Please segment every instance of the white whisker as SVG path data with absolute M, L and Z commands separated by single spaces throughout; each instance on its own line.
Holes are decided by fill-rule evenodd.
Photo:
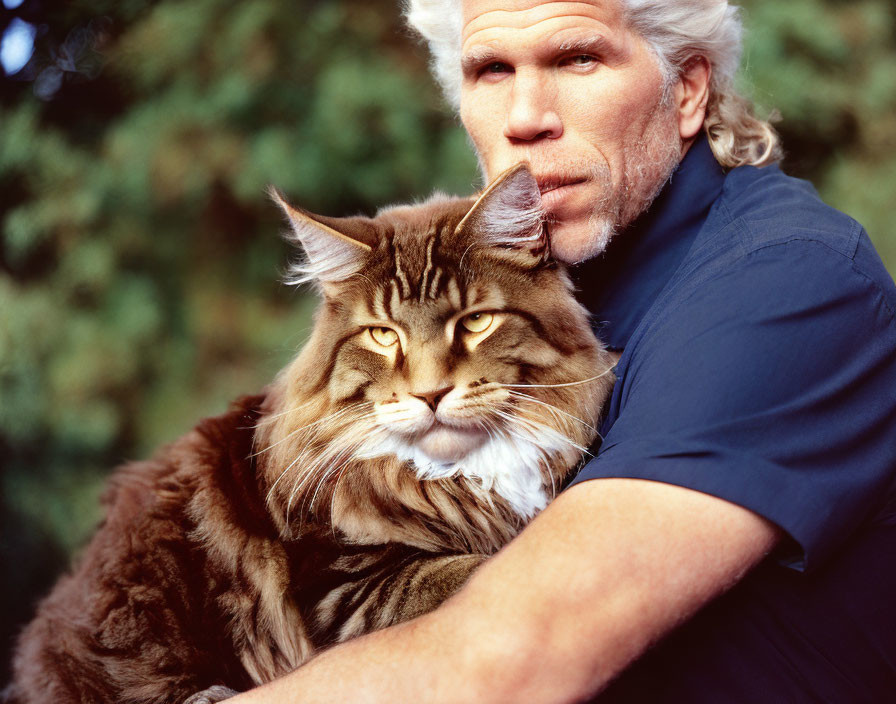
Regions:
M 506 384 L 498 382 L 494 382 L 505 388 L 558 388 L 575 386 L 593 382 L 604 377 L 615 369 L 615 365 L 598 375 L 590 378 L 578 381 L 554 384 Z
M 516 398 L 520 398 L 525 400 L 530 401 L 548 408 L 551 412 L 558 413 L 581 424 L 593 432 L 597 432 L 597 429 L 581 419 L 574 415 L 564 411 L 551 404 L 524 393 L 515 391 L 510 391 L 511 395 Z
M 317 496 L 330 477 L 344 468 L 353 459 L 357 450 L 363 442 L 355 440 L 337 449 L 337 453 L 328 455 L 326 453 L 319 457 L 312 471 L 307 475 L 312 478 L 322 467 L 326 467 L 318 479 L 308 507 L 308 511 L 313 511 Z M 357 421 L 368 419 L 373 414 L 367 414 L 362 418 Z M 364 432 L 358 434 L 363 437 Z
M 263 449 L 257 451 L 250 456 L 257 457 L 264 453 L 269 451 L 280 444 L 286 441 L 296 434 L 302 431 L 334 420 L 339 417 L 363 404 L 363 401 L 346 407 L 324 417 L 318 420 L 297 428 L 291 431 L 285 437 Z M 287 412 L 278 415 L 278 416 L 285 415 Z M 298 410 L 298 406 L 295 410 Z
M 520 430 L 525 430 L 532 434 L 530 438 L 521 438 L 540 447 L 538 437 L 540 433 L 552 438 L 561 440 L 581 452 L 588 450 L 557 430 L 535 420 L 521 415 L 512 415 L 496 409 L 492 409 L 494 413 L 508 421 L 510 424 L 518 426 Z
M 374 414 L 370 411 L 358 413 L 360 409 L 372 406 L 367 402 L 358 402 L 339 410 L 316 422 L 298 429 L 309 431 L 309 435 L 299 453 L 280 474 L 269 490 L 266 500 L 270 501 L 274 491 L 282 478 L 288 474 L 293 467 L 311 458 L 310 465 L 300 472 L 295 473 L 294 482 L 287 500 L 285 520 L 289 524 L 289 516 L 294 500 L 303 487 L 313 482 L 323 467 L 329 464 L 334 439 L 350 428 L 355 428 L 359 424 L 370 419 Z M 321 438 L 320 442 L 315 442 L 324 432 L 328 436 Z M 288 435 L 295 436 L 295 430 Z
M 254 427 L 257 429 L 267 424 L 271 421 L 276 419 L 296 412 L 308 406 L 313 404 L 314 400 L 309 400 L 302 403 L 277 413 L 265 414 Z

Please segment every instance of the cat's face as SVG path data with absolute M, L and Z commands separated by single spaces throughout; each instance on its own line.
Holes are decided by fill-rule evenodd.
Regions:
M 537 381 L 538 371 L 560 365 L 565 344 L 551 338 L 552 317 L 562 316 L 562 311 L 549 311 L 544 304 L 545 297 L 569 294 L 557 272 L 536 272 L 489 256 L 488 252 L 471 252 L 464 237 L 452 241 L 457 221 L 454 216 L 425 233 L 395 230 L 380 262 L 366 265 L 363 277 L 340 289 L 341 306 L 329 393 L 334 403 L 362 399 L 373 404 L 372 419 L 385 441 L 384 445 L 433 475 L 438 473 L 437 465 L 452 465 L 468 456 L 505 430 L 520 394 L 513 388 Z M 465 267 L 459 264 L 466 251 Z
M 478 200 L 437 198 L 419 206 L 389 209 L 375 218 L 325 219 L 285 207 L 308 258 L 293 270 L 297 278 L 311 278 L 321 286 L 325 300 L 311 341 L 320 358 L 313 384 L 328 400 L 334 424 L 345 420 L 344 450 L 354 458 L 372 458 L 392 454 L 410 463 L 421 480 L 459 476 L 477 479 L 507 498 L 522 515 L 530 515 L 545 504 L 545 483 L 555 483 L 574 461 L 593 436 L 597 411 L 593 379 L 601 374 L 598 345 L 590 331 L 584 311 L 575 301 L 564 269 L 549 259 L 536 183 L 524 168 L 514 169 Z

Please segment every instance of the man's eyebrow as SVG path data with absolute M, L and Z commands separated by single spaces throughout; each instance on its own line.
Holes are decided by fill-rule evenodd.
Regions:
M 599 55 L 609 53 L 612 49 L 612 44 L 603 35 L 590 35 L 567 40 L 561 43 L 556 47 L 555 51 L 562 53 L 570 53 L 593 54 Z
M 550 48 L 551 53 L 567 53 L 605 55 L 614 52 L 614 45 L 605 37 L 599 34 L 589 35 L 566 40 Z M 494 62 L 499 62 L 503 60 L 500 52 L 492 47 L 482 45 L 473 47 L 464 53 L 461 59 L 461 68 L 464 76 L 468 76 L 474 74 L 482 67 Z
M 499 54 L 495 49 L 485 46 L 472 47 L 461 57 L 461 68 L 464 75 L 469 75 L 476 72 L 479 68 L 483 66 L 499 60 Z

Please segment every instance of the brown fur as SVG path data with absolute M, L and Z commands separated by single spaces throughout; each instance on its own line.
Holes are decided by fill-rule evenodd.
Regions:
M 219 683 L 241 691 L 291 671 L 324 646 L 428 612 L 460 587 L 477 565 L 513 537 L 530 517 L 511 491 L 460 471 L 442 478 L 420 479 L 416 465 L 391 453 L 369 453 L 378 442 L 406 442 L 379 414 L 400 402 L 444 410 L 450 403 L 426 395 L 434 389 L 453 389 L 452 412 L 463 427 L 488 429 L 490 439 L 510 443 L 544 434 L 544 446 L 535 451 L 535 484 L 548 500 L 581 459 L 581 448 L 592 441 L 600 407 L 610 387 L 610 359 L 591 336 L 585 311 L 575 302 L 564 269 L 550 260 L 542 223 L 521 228 L 518 240 L 483 237 L 496 213 L 506 215 L 506 203 L 532 204 L 534 182 L 518 169 L 479 201 L 437 199 L 420 206 L 391 209 L 372 219 L 322 219 L 284 205 L 309 256 L 319 250 L 343 263 L 338 271 L 311 260 L 324 298 L 311 339 L 298 357 L 262 395 L 240 399 L 227 414 L 208 420 L 149 461 L 128 465 L 114 474 L 104 498 L 106 519 L 72 571 L 58 583 L 20 639 L 9 702 L 180 702 Z M 365 322 L 384 319 L 405 335 L 398 347 L 377 347 Z M 461 327 L 470 309 L 494 311 L 492 326 L 481 334 Z M 226 690 L 215 690 L 191 701 L 218 701 Z M 412 447 L 422 433 L 409 433 L 406 441 Z

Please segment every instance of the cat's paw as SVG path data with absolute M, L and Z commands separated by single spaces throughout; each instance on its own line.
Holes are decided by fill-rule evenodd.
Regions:
M 232 697 L 240 693 L 222 685 L 216 685 L 194 694 L 184 701 L 183 704 L 215 704 Z

